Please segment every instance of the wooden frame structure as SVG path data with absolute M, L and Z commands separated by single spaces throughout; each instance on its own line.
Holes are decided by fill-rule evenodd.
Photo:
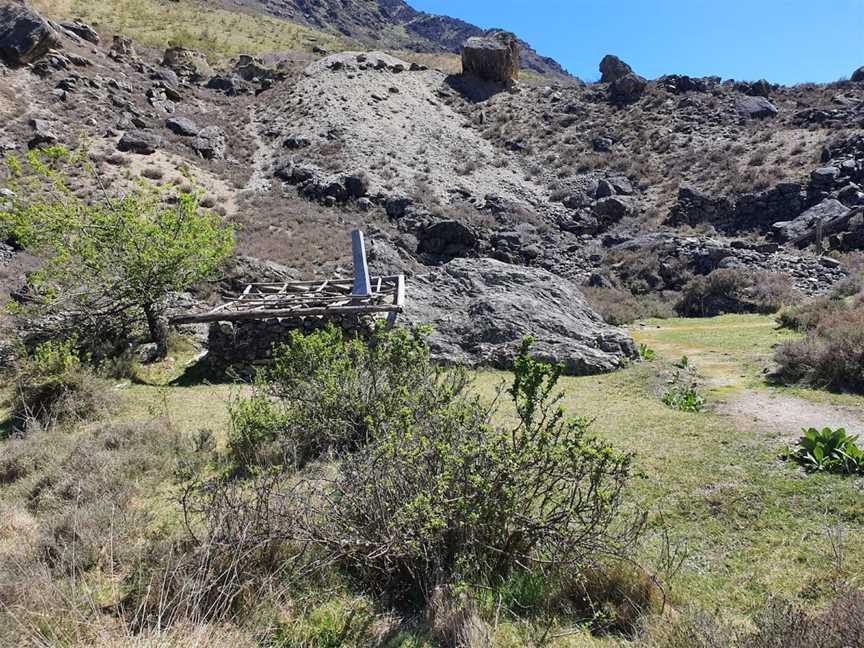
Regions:
M 241 294 L 226 296 L 229 301 L 208 312 L 177 317 L 171 321 L 175 324 L 184 324 L 276 319 L 294 319 L 317 318 L 336 321 L 346 316 L 372 316 L 386 313 L 389 327 L 395 325 L 396 317 L 404 310 L 405 298 L 405 280 L 403 275 L 369 278 L 363 233 L 358 230 L 352 233 L 354 279 L 249 284 Z
M 173 323 L 182 324 L 271 319 L 301 319 L 315 317 L 334 320 L 345 315 L 365 316 L 388 313 L 388 321 L 394 325 L 397 314 L 403 312 L 405 300 L 405 286 L 404 275 L 370 278 L 370 294 L 353 294 L 354 281 L 350 279 L 276 283 L 261 283 L 251 284 L 239 295 L 230 296 L 229 301 L 208 312 L 183 316 L 173 319 Z

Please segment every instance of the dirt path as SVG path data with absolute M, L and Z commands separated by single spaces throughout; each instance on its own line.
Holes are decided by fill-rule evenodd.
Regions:
M 748 389 L 729 394 L 717 404 L 717 412 L 724 415 L 732 416 L 743 423 L 750 424 L 792 441 L 799 437 L 803 428 L 817 427 L 844 428 L 848 433 L 864 435 L 864 412 L 859 408 L 814 403 L 800 397 L 763 390 Z
M 850 399 L 851 405 L 840 405 L 815 401 L 773 388 L 762 382 L 759 372 L 769 361 L 773 346 L 787 338 L 789 334 L 779 330 L 772 318 L 756 316 L 725 316 L 720 318 L 697 320 L 666 320 L 633 331 L 638 340 L 646 343 L 668 360 L 687 355 L 699 372 L 715 413 L 735 419 L 742 428 L 757 429 L 791 442 L 799 437 L 803 428 L 818 427 L 844 428 L 850 433 L 864 435 L 864 399 Z

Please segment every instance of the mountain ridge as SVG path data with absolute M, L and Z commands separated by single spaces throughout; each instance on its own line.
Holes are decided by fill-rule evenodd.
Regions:
M 457 18 L 418 11 L 402 0 L 284 0 L 217 0 L 218 4 L 235 10 L 239 7 L 327 31 L 333 31 L 372 47 L 384 49 L 405 49 L 416 52 L 445 53 L 459 54 L 464 41 L 471 37 L 488 35 L 502 29 L 484 29 Z M 552 58 L 541 55 L 528 43 L 520 39 L 522 67 L 541 76 L 558 79 L 573 79 L 562 65 Z

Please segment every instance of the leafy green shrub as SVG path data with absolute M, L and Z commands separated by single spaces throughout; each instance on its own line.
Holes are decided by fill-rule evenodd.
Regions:
M 705 276 L 696 276 L 684 287 L 681 297 L 674 309 L 681 315 L 689 317 L 708 317 L 728 313 L 772 313 L 778 311 L 785 305 L 794 302 L 798 296 L 788 276 L 775 273 L 753 271 L 745 268 L 720 268 Z
M 858 436 L 848 435 L 845 430 L 841 428 L 835 430 L 825 427 L 821 431 L 815 428 L 804 430 L 804 435 L 799 439 L 797 449 L 789 452 L 787 457 L 796 461 L 809 470 L 814 471 L 835 472 L 843 474 L 864 474 L 864 450 L 857 446 Z
M 420 411 L 403 408 L 395 420 L 361 449 L 342 458 L 336 479 L 308 478 L 295 494 L 302 513 L 299 525 L 303 539 L 315 545 L 368 587 L 393 597 L 427 600 L 436 587 L 443 584 L 497 582 L 516 573 L 548 573 L 590 565 L 598 555 L 621 553 L 642 528 L 643 516 L 627 517 L 623 510 L 622 495 L 632 476 L 633 455 L 619 451 L 590 434 L 587 420 L 566 418 L 554 391 L 562 370 L 530 359 L 528 342 L 514 364 L 515 375 L 509 391 L 519 420 L 514 428 L 492 426 L 498 407 L 465 398 L 453 400 L 448 386 L 440 381 L 430 388 L 441 395 L 432 399 L 438 406 Z
M 30 300 L 20 308 L 35 315 L 54 314 L 56 319 L 83 319 L 90 326 L 74 323 L 83 335 L 91 336 L 93 322 L 104 328 L 107 322 L 125 322 L 136 315 L 145 322 L 161 358 L 167 354 L 168 336 L 165 315 L 167 297 L 212 277 L 234 249 L 233 228 L 223 223 L 220 216 L 200 206 L 201 193 L 179 191 L 174 195 L 143 181 L 113 195 L 87 157 L 86 149 L 73 154 L 60 146 L 30 151 L 23 159 L 7 157 L 8 183 L 13 192 L 10 209 L 0 210 L 0 235 L 11 236 L 20 246 L 44 260 L 40 268 L 27 276 Z M 83 173 L 91 185 L 102 189 L 79 196 L 68 178 Z
M 816 387 L 864 394 L 864 307 L 821 317 L 817 325 L 804 339 L 784 343 L 776 349 L 774 359 L 778 366 L 778 377 L 784 382 L 801 382 Z
M 685 355 L 675 366 L 675 371 L 667 381 L 667 387 L 661 397 L 662 402 L 669 407 L 684 412 L 700 413 L 704 408 L 705 399 L 698 388 L 698 380 L 696 371 Z
M 37 347 L 32 357 L 25 360 L 17 369 L 13 382 L 13 388 L 10 400 L 11 420 L 22 431 L 30 424 L 45 426 L 68 421 L 84 419 L 104 409 L 110 401 L 108 387 L 83 367 L 73 340 L 55 342 L 46 342 Z
M 252 397 L 234 400 L 231 409 L 232 430 L 228 442 L 232 460 L 240 467 L 272 463 L 276 458 L 300 467 L 330 451 L 351 451 L 387 434 L 407 413 L 415 417 L 443 408 L 461 395 L 467 383 L 466 373 L 459 369 L 444 370 L 431 362 L 429 351 L 420 331 L 386 330 L 380 326 L 365 339 L 348 337 L 340 328 L 330 327 L 307 335 L 294 331 L 288 342 L 275 348 L 273 366 L 258 376 Z
M 656 351 L 644 344 L 640 344 L 638 349 L 640 357 L 643 361 L 649 362 L 653 362 L 657 357 Z

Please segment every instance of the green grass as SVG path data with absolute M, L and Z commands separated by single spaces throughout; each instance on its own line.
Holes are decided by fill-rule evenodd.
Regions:
M 156 48 L 178 45 L 203 51 L 217 62 L 242 54 L 255 54 L 296 51 L 308 52 L 316 45 L 332 51 L 344 50 L 349 43 L 343 38 L 274 18 L 240 11 L 229 11 L 198 0 L 182 0 L 178 2 L 152 0 L 34 0 L 34 6 L 48 15 L 57 18 L 78 18 L 96 25 L 103 37 L 107 39 L 114 33 L 123 34 L 144 45 Z
M 846 568 L 850 573 L 864 573 L 864 506 L 860 480 L 826 475 L 806 475 L 793 465 L 778 459 L 782 446 L 774 435 L 740 427 L 733 419 L 711 413 L 695 414 L 676 412 L 660 403 L 664 364 L 660 362 L 637 365 L 606 376 L 562 379 L 565 409 L 572 414 L 594 417 L 594 432 L 638 454 L 638 464 L 647 476 L 637 484 L 632 495 L 653 511 L 651 532 L 643 557 L 648 563 L 659 547 L 661 523 L 667 526 L 671 539 L 688 543 L 689 557 L 671 588 L 672 601 L 679 604 L 693 603 L 745 615 L 773 595 L 820 598 L 823 593 L 813 589 L 833 560 L 827 530 L 838 526 L 844 528 Z M 684 355 L 715 385 L 708 396 L 761 384 L 758 376 L 774 344 L 790 337 L 765 316 L 727 316 L 706 320 L 654 320 L 633 331 L 638 341 L 656 350 L 661 360 L 672 361 Z M 478 388 L 488 396 L 506 375 L 499 372 L 478 373 Z
M 638 557 L 650 570 L 662 548 L 662 528 L 676 545 L 687 546 L 687 557 L 678 575 L 667 584 L 672 605 L 679 608 L 693 603 L 744 620 L 774 594 L 819 604 L 830 599 L 832 578 L 864 573 L 864 502 L 861 479 L 830 475 L 807 475 L 793 464 L 779 459 L 782 441 L 777 435 L 739 426 L 746 425 L 708 410 L 702 414 L 682 413 L 664 406 L 660 399 L 669 362 L 686 354 L 712 383 L 709 399 L 741 389 L 761 388 L 758 376 L 774 344 L 791 335 L 776 328 L 770 318 L 755 316 L 731 316 L 707 320 L 652 321 L 633 331 L 638 341 L 656 350 L 659 358 L 609 375 L 562 379 L 563 405 L 570 414 L 593 417 L 593 431 L 638 455 L 638 467 L 644 474 L 633 487 L 630 500 L 651 510 L 648 534 Z M 181 349 L 172 362 L 146 369 L 151 385 L 138 382 L 121 390 L 123 405 L 111 418 L 116 421 L 165 420 L 184 437 L 206 427 L 223 443 L 231 385 L 172 385 L 193 351 Z M 320 598 L 306 608 L 288 611 L 278 637 L 287 646 L 293 641 L 322 641 L 347 629 L 363 637 L 385 622 L 366 613 L 350 616 L 351 609 L 367 610 L 365 598 L 349 596 L 337 605 Z M 151 513 L 151 529 L 179 524 L 172 484 L 168 482 L 138 496 L 138 503 Z M 538 630 L 528 621 L 504 619 L 495 631 L 495 646 L 524 646 Z M 36 474 L 25 483 L 0 489 L 0 500 L 25 529 L 31 520 L 19 498 L 40 475 Z M 554 646 L 611 646 L 617 643 L 556 627 L 565 635 L 555 640 Z M 481 371 L 475 373 L 477 391 L 490 398 L 498 385 L 511 377 L 507 372 Z M 843 530 L 843 574 L 837 574 L 829 531 Z M 429 646 L 408 630 L 389 646 Z M 50 452 L 61 457 L 75 436 L 67 436 Z M 501 423 L 514 413 L 504 408 Z

